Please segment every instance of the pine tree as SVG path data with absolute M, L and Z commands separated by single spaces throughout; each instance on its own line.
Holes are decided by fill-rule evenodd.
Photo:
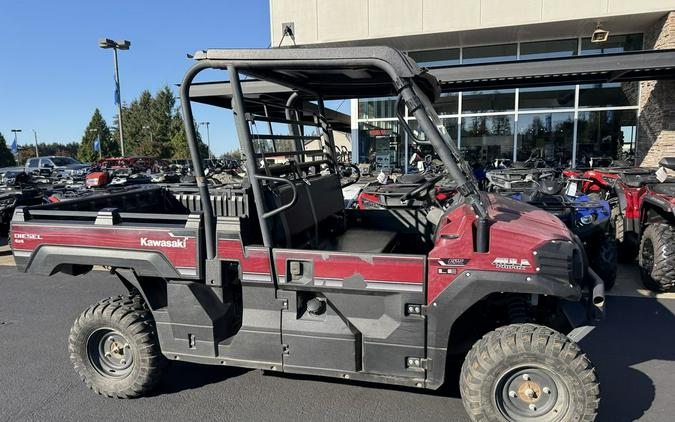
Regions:
M 79 160 L 86 163 L 99 160 L 99 153 L 94 150 L 94 143 L 96 138 L 99 137 L 101 146 L 101 156 L 106 157 L 119 155 L 119 151 L 118 144 L 112 139 L 110 130 L 107 124 L 103 118 L 98 108 L 94 112 L 91 119 L 84 132 L 77 154 Z
M 0 132 L 0 167 L 4 167 L 15 166 L 16 164 L 14 157 L 11 152 L 6 143 L 4 136 Z

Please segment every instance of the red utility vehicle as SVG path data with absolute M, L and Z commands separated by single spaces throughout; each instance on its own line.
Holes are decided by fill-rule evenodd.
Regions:
M 644 168 L 606 168 L 589 170 L 583 173 L 583 181 L 582 190 L 587 193 L 595 194 L 612 201 L 612 218 L 621 256 L 624 260 L 633 261 L 638 256 L 642 279 L 646 287 L 656 291 L 671 291 L 675 289 L 675 234 L 673 230 L 675 223 L 675 182 L 672 177 L 659 181 L 656 169 Z M 675 158 L 664 158 L 658 164 L 665 169 L 675 170 Z
M 594 420 L 600 392 L 593 365 L 575 342 L 589 332 L 587 315 L 598 316 L 604 308 L 603 282 L 587 265 L 583 247 L 558 218 L 533 207 L 478 190 L 470 168 L 464 163 L 432 106 L 440 94 L 439 82 L 399 51 L 387 47 L 199 51 L 181 86 L 182 110 L 199 193 L 183 200 L 160 187 L 146 187 L 115 194 L 16 210 L 11 235 L 14 256 L 20 271 L 50 275 L 60 271 L 79 275 L 96 265 L 109 266 L 129 290 L 129 296 L 102 300 L 83 312 L 73 326 L 69 340 L 71 359 L 84 382 L 97 393 L 120 398 L 144 395 L 157 384 L 167 359 L 218 365 L 228 365 L 435 389 L 445 382 L 446 362 L 464 359 L 459 383 L 464 405 L 472 420 Z M 457 194 L 440 202 L 419 189 L 414 199 L 426 202 L 423 207 L 379 210 L 344 209 L 340 169 L 324 100 L 399 96 L 433 147 L 457 188 Z M 249 178 L 240 188 L 213 190 L 204 176 L 189 95 L 194 76 L 207 69 L 227 70 L 230 92 L 214 91 L 214 104 L 232 108 Z M 272 164 L 270 157 L 286 157 L 285 164 Z

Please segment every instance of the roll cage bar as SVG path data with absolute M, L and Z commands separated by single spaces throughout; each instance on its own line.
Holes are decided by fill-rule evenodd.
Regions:
M 187 140 L 193 163 L 195 176 L 200 195 L 204 214 L 206 253 L 208 260 L 216 257 L 215 221 L 199 150 L 189 94 L 194 78 L 205 69 L 227 70 L 232 91 L 232 109 L 242 150 L 246 157 L 246 169 L 250 179 L 265 248 L 272 247 L 271 233 L 266 220 L 292 206 L 294 200 L 266 213 L 263 205 L 265 201 L 261 181 L 290 184 L 295 199 L 295 185 L 284 178 L 261 173 L 257 160 L 261 153 L 256 153 L 246 111 L 245 97 L 241 87 L 240 74 L 282 85 L 295 90 L 285 105 L 285 122 L 289 124 L 296 146 L 303 138 L 299 122 L 292 122 L 292 106 L 301 95 L 318 101 L 320 116 L 324 113 L 324 100 L 396 95 L 404 102 L 455 181 L 458 189 L 477 214 L 479 227 L 486 228 L 488 216 L 473 175 L 448 136 L 435 111 L 430 98 L 435 100 L 440 92 L 438 81 L 423 71 L 407 56 L 395 49 L 387 47 L 353 47 L 346 48 L 252 49 L 217 49 L 197 52 L 194 57 L 197 61 L 186 73 L 181 84 L 180 93 Z M 336 154 L 334 142 L 329 134 L 327 144 L 330 151 L 325 162 L 332 171 L 336 171 Z M 290 152 L 300 154 L 300 148 Z

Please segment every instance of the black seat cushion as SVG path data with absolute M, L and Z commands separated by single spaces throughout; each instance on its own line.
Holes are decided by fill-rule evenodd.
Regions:
M 322 249 L 335 251 L 339 251 L 361 253 L 381 253 L 387 250 L 396 237 L 396 233 L 391 231 L 362 229 L 358 228 L 352 228 L 339 235 L 329 239 Z

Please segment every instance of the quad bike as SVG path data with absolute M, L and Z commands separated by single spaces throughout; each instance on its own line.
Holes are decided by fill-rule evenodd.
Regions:
M 492 190 L 516 200 L 525 202 L 550 212 L 564 222 L 575 235 L 583 242 L 589 261 L 589 265 L 602 277 L 606 289 L 611 289 L 615 282 L 617 271 L 617 245 L 614 236 L 614 230 L 611 223 L 609 202 L 598 198 L 594 198 L 580 192 L 578 185 L 585 182 L 585 179 L 569 178 L 565 181 L 560 178 L 553 178 L 553 171 L 536 172 L 531 176 L 527 176 L 523 171 L 507 170 L 488 171 L 487 176 L 491 183 L 490 187 Z M 517 175 L 516 184 L 511 176 L 514 171 Z
M 643 187 L 635 189 L 634 195 L 639 196 L 639 235 L 640 243 L 638 260 L 644 285 L 654 291 L 675 291 L 675 178 L 666 176 L 665 169 L 675 170 L 675 157 L 662 158 L 659 164 L 661 168 L 655 175 L 651 183 L 645 183 Z
M 463 361 L 459 384 L 463 405 L 472 420 L 594 421 L 601 395 L 594 367 L 577 343 L 604 312 L 604 282 L 586 263 L 583 245 L 560 220 L 538 208 L 479 190 L 471 169 L 460 155 L 432 105 L 440 96 L 440 83 L 401 51 L 386 47 L 280 49 L 214 49 L 198 52 L 181 85 L 181 109 L 196 180 L 195 201 L 180 201 L 162 186 L 143 186 L 130 191 L 16 210 L 12 226 L 12 248 L 19 271 L 51 275 L 60 272 L 79 275 L 98 265 L 109 267 L 129 291 L 129 296 L 105 299 L 86 309 L 74 323 L 69 339 L 70 356 L 76 370 L 90 389 L 109 397 L 130 398 L 148 394 L 158 383 L 169 360 L 251 368 L 432 389 L 457 379 L 446 379 L 446 362 Z M 342 174 L 324 100 L 395 96 L 404 103 L 456 186 L 457 194 L 443 200 L 430 197 L 431 180 L 409 194 L 410 200 L 426 202 L 422 208 L 362 210 L 344 208 Z M 236 188 L 212 188 L 204 175 L 190 96 L 194 77 L 208 69 L 227 70 L 229 93 L 217 88 L 218 106 L 232 107 L 249 183 Z M 269 124 L 269 132 L 252 135 L 252 128 Z M 290 159 L 281 165 L 264 158 L 272 156 Z M 263 95 L 264 87 L 273 86 L 274 95 Z M 398 122 L 409 130 L 407 118 Z M 280 125 L 287 133 L 275 133 Z

